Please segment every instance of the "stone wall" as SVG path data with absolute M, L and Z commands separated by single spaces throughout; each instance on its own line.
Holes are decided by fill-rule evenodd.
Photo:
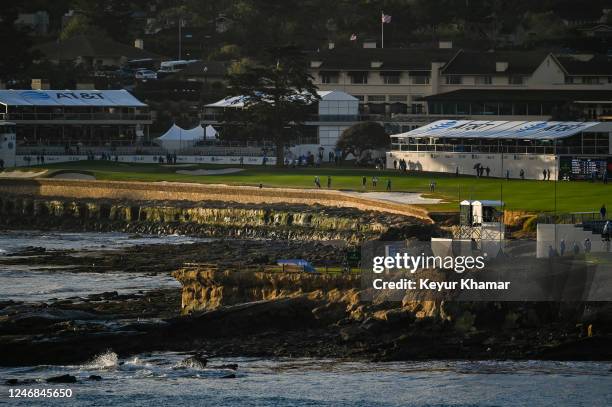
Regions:
M 377 238 L 396 229 L 402 232 L 406 227 L 413 226 L 425 233 L 434 225 L 426 225 L 412 218 L 396 215 L 360 211 L 355 209 L 291 204 L 271 204 L 267 205 L 230 203 L 219 201 L 195 202 L 185 201 L 150 201 L 107 199 L 73 199 L 57 197 L 34 197 L 30 195 L 19 195 L 5 194 L 0 196 L 0 228 L 83 231 L 118 231 L 132 233 L 159 234 L 176 234 L 207 237 L 262 238 L 280 239 L 341 240 L 355 242 Z
M 350 207 L 362 210 L 377 211 L 415 217 L 427 222 L 431 220 L 426 210 L 415 206 L 351 196 L 338 191 L 293 189 L 289 188 L 262 188 L 246 186 L 234 186 L 211 184 L 170 183 L 162 182 L 151 183 L 139 182 L 37 179 L 0 179 L 0 194 L 9 194 L 78 199 L 102 198 L 128 200 L 155 201 L 218 201 L 265 204 L 280 203 Z

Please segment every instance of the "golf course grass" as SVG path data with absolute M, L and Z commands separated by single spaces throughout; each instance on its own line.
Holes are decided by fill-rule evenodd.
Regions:
M 603 203 L 612 210 L 612 184 L 608 185 L 579 181 L 565 182 L 561 181 L 556 183 L 556 209 L 555 205 L 555 182 L 510 180 L 464 176 L 457 177 L 453 174 L 425 173 L 412 173 L 404 174 L 391 170 L 364 169 L 351 167 L 291 168 L 278 168 L 271 166 L 245 166 L 244 171 L 228 174 L 206 175 L 194 175 L 176 174 L 178 170 L 230 168 L 230 165 L 195 165 L 188 167 L 180 166 L 174 167 L 155 164 L 142 164 L 120 163 L 105 161 L 79 161 L 31 167 L 29 170 L 49 169 L 48 177 L 60 170 L 83 171 L 93 175 L 99 180 L 134 181 L 154 182 L 159 181 L 209 183 L 241 185 L 257 185 L 261 183 L 267 187 L 282 187 L 315 188 L 314 177 L 319 176 L 323 187 L 327 186 L 327 175 L 332 176 L 332 189 L 362 191 L 362 176 L 366 176 L 368 183 L 366 191 L 385 191 L 387 179 L 391 180 L 393 192 L 421 192 L 426 197 L 443 198 L 445 202 L 440 204 L 428 205 L 428 209 L 439 211 L 454 211 L 458 209 L 457 202 L 461 199 L 502 199 L 506 204 L 506 209 L 534 212 L 575 212 L 598 211 Z M 379 179 L 377 188 L 371 187 L 371 178 L 376 175 Z M 436 188 L 434 194 L 429 192 L 430 181 L 436 181 Z

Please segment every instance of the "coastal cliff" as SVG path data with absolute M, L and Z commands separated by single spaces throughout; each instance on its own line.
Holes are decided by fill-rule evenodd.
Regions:
M 537 359 L 610 359 L 609 305 L 584 303 L 458 302 L 442 298 L 423 300 L 409 293 L 400 301 L 367 301 L 358 275 L 264 272 L 249 270 L 220 270 L 204 265 L 183 268 L 174 272 L 173 276 L 182 283 L 182 313 L 187 315 L 176 323 L 204 343 L 203 347 L 213 347 L 224 342 L 219 354 L 271 354 L 265 347 L 269 345 L 273 355 L 333 356 L 359 355 L 384 360 L 396 360 L 453 358 L 484 359 L 490 358 Z M 246 337 L 261 338 L 261 342 L 245 341 Z
M 404 216 L 346 208 L 285 204 L 266 205 L 211 201 L 200 203 L 175 201 L 171 202 L 97 199 L 37 198 L 28 196 L 0 196 L 0 227 L 11 228 L 28 228 L 83 231 L 119 231 L 131 233 L 162 234 L 180 234 L 205 237 L 221 237 L 326 240 L 342 239 L 351 243 L 379 237 L 386 234 L 400 236 L 405 232 L 410 234 L 421 233 L 425 238 L 435 232 L 435 226 L 416 219 Z

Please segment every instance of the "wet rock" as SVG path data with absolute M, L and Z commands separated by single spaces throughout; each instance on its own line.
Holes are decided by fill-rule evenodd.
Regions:
M 102 379 L 102 377 L 98 375 L 90 375 L 88 378 L 88 380 L 95 381 L 101 381 Z
M 214 366 L 210 366 L 210 368 L 217 369 L 222 369 L 237 370 L 238 368 L 238 364 L 221 364 L 223 365 Z
M 21 380 L 14 378 L 12 378 L 5 381 L 5 384 L 10 386 L 19 385 L 25 385 L 32 384 L 38 382 L 34 379 L 25 379 Z
M 220 378 L 222 379 L 232 379 L 236 378 L 236 375 L 232 373 L 232 374 L 225 375 Z
M 196 353 L 196 354 L 187 358 L 180 362 L 179 366 L 184 368 L 201 369 L 205 368 L 208 363 L 208 359 L 201 353 Z
M 76 383 L 77 381 L 76 377 L 72 375 L 66 374 L 64 375 L 56 376 L 45 379 L 47 383 Z

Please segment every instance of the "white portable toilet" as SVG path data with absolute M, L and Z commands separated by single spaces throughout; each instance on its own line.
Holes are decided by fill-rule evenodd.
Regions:
M 3 168 L 11 168 L 16 166 L 16 125 L 13 123 L 1 121 L 0 124 L 0 158 L 3 162 Z

